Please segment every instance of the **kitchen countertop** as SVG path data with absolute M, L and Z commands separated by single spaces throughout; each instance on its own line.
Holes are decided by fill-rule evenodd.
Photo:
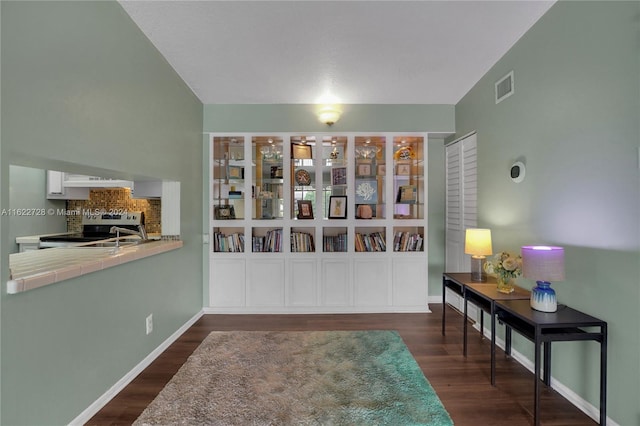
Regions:
M 169 251 L 181 248 L 184 243 L 180 240 L 158 240 L 132 245 L 117 247 L 60 247 L 9 254 L 10 279 L 7 283 L 7 294 L 14 294 L 30 290 L 61 281 Z

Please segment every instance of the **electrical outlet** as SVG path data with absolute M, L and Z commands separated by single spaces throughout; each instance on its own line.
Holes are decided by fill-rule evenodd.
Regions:
M 146 317 L 146 334 L 149 335 L 153 330 L 153 316 L 151 313 L 150 315 Z

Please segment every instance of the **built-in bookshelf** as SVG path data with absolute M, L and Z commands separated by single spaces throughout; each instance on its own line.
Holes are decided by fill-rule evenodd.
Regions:
M 426 134 L 298 134 L 247 134 L 210 134 L 210 275 L 209 306 L 216 311 L 235 312 L 300 312 L 423 311 L 427 309 L 426 232 Z

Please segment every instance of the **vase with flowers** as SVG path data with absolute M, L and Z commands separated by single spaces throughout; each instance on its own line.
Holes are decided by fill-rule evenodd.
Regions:
M 488 274 L 495 274 L 497 282 L 498 291 L 504 293 L 510 293 L 514 291 L 513 279 L 519 277 L 522 273 L 522 259 L 520 255 L 513 255 L 507 252 L 500 252 L 487 259 L 485 266 L 485 272 Z

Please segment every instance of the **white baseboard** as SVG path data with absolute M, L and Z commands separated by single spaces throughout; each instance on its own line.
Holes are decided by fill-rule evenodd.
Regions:
M 71 426 L 82 425 L 87 422 L 114 397 L 122 390 L 160 355 L 164 351 L 175 341 L 205 313 L 200 311 L 170 336 L 161 344 L 106 392 L 68 424 Z
M 202 309 L 205 314 L 263 314 L 267 315 L 272 314 L 351 314 L 374 313 L 431 313 L 428 306 L 415 305 L 417 306 L 395 306 L 391 307 L 387 306 L 360 307 L 350 306 L 322 306 L 324 307 L 310 306 L 264 307 L 259 306 L 237 307 L 206 307 Z

